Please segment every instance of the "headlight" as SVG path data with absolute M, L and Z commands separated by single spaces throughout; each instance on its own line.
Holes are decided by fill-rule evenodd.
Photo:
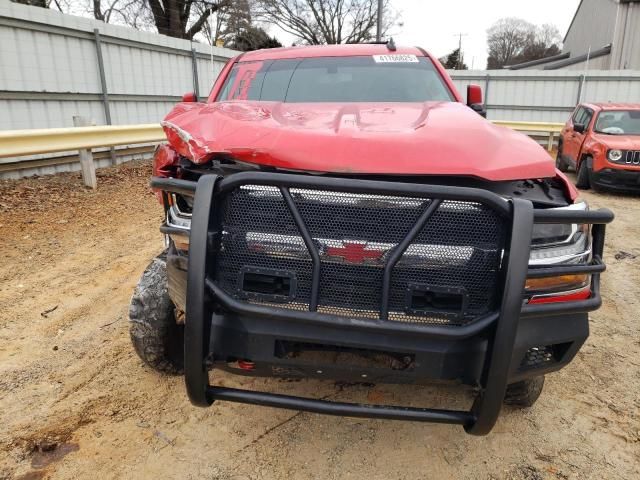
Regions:
M 615 150 L 609 150 L 608 155 L 609 160 L 616 162 L 622 159 L 623 153 L 621 150 L 613 149 Z
M 189 242 L 189 236 L 192 216 L 191 212 L 193 199 L 188 197 L 179 196 L 175 194 L 169 194 L 169 207 L 167 210 L 166 226 L 172 227 L 177 231 L 168 235 L 179 250 L 188 250 Z
M 591 238 L 588 226 L 579 224 L 535 224 L 533 229 L 532 242 L 529 263 L 530 268 L 540 267 L 563 264 L 574 264 L 589 263 L 591 256 Z M 580 274 L 528 279 L 526 283 L 526 292 L 533 296 L 573 291 L 587 287 L 590 282 L 590 275 Z M 564 210 L 588 210 L 586 202 L 582 202 L 561 208 Z

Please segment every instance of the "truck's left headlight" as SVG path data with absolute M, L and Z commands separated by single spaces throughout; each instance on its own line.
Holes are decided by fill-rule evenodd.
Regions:
M 591 238 L 589 226 L 582 224 L 534 224 L 529 264 L 530 268 L 554 266 L 565 264 L 585 264 L 591 261 Z M 528 279 L 526 283 L 526 293 L 534 299 L 557 295 L 584 291 L 586 296 L 590 283 L 590 275 L 584 274 L 571 274 L 549 277 Z M 569 206 L 560 208 L 566 210 L 587 210 L 588 206 L 584 201 Z

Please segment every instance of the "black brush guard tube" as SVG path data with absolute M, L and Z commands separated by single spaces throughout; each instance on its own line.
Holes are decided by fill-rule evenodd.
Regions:
M 476 435 L 484 435 L 490 432 L 498 417 L 506 389 L 519 318 L 592 311 L 600 307 L 599 276 L 605 267 L 602 261 L 605 227 L 614 217 L 607 209 L 583 212 L 573 211 L 534 210 L 530 201 L 521 199 L 506 200 L 495 194 L 479 189 L 346 179 L 262 172 L 242 172 L 223 178 L 212 175 L 202 176 L 197 183 L 172 179 L 154 178 L 151 183 L 152 187 L 179 193 L 195 193 L 190 238 L 185 331 L 185 374 L 187 391 L 192 404 L 209 407 L 215 400 L 222 400 L 335 415 L 456 424 L 463 425 L 467 432 Z M 502 284 L 503 290 L 501 305 L 499 310 L 460 327 L 396 323 L 383 320 L 375 321 L 323 314 L 316 311 L 320 278 L 318 252 L 289 192 L 292 187 L 384 195 L 431 198 L 432 202 L 398 247 L 385 267 L 381 317 L 386 315 L 389 287 L 389 272 L 416 233 L 443 200 L 478 202 L 491 208 L 507 219 L 510 230 L 506 245 Z M 266 322 L 275 319 L 354 330 L 364 329 L 396 335 L 410 335 L 433 339 L 462 339 L 489 332 L 490 340 L 479 393 L 469 411 L 462 411 L 341 403 L 268 393 L 211 386 L 205 360 L 210 354 L 211 321 L 214 303 L 230 311 L 261 318 Z M 234 299 L 220 288 L 214 280 L 215 256 L 221 223 L 220 210 L 216 208 L 225 194 L 242 185 L 261 185 L 279 188 L 312 258 L 314 270 L 310 311 L 297 311 L 247 303 Z M 533 223 L 592 223 L 593 259 L 590 265 L 570 265 L 528 269 Z M 522 305 L 522 298 L 526 277 L 537 278 L 574 273 L 592 273 L 592 291 L 589 299 L 552 304 Z

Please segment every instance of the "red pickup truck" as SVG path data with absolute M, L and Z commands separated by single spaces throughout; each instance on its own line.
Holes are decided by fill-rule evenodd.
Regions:
M 194 404 L 207 407 L 217 400 L 256 404 L 328 414 L 458 424 L 477 436 L 491 431 L 503 402 L 530 407 L 541 392 L 544 375 L 568 365 L 588 336 L 588 312 L 600 307 L 599 275 L 603 270 L 604 227 L 614 217 L 609 210 L 590 210 L 543 149 L 528 137 L 485 121 L 480 87 L 469 85 L 465 102 L 438 61 L 420 48 L 398 48 L 391 44 L 294 47 L 250 52 L 229 60 L 205 102 L 189 94 L 162 121 L 168 142 L 155 152 L 152 184 L 163 206 L 167 250 L 147 267 L 134 294 L 130 310 L 132 342 L 141 359 L 159 372 L 184 373 L 189 397 Z M 469 410 L 341 403 L 211 385 L 211 369 L 221 369 L 241 375 L 309 378 L 374 383 L 408 383 L 453 382 L 473 388 L 476 398 Z
M 562 171 L 567 171 L 569 167 L 575 168 L 577 175 L 576 187 L 583 189 L 606 189 L 622 191 L 640 191 L 640 104 L 600 103 L 586 103 L 578 105 L 563 129 L 561 134 L 556 162 L 558 168 Z

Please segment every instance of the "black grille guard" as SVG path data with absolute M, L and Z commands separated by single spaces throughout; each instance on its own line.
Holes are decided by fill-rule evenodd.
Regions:
M 535 209 L 530 201 L 518 198 L 507 200 L 489 191 L 473 188 L 426 185 L 262 172 L 241 172 L 224 178 L 213 175 L 204 175 L 196 182 L 154 177 L 150 186 L 166 191 L 195 196 L 190 234 L 185 333 L 185 376 L 188 395 L 194 405 L 209 406 L 216 400 L 222 400 L 335 415 L 417 421 L 463 425 L 468 434 L 483 435 L 489 433 L 497 420 L 505 393 L 519 318 L 594 311 L 601 306 L 599 274 L 606 269 L 602 259 L 606 224 L 613 220 L 613 213 L 606 209 L 591 211 L 562 211 Z M 317 305 L 320 262 L 309 232 L 300 214 L 290 199 L 289 188 L 307 188 L 368 194 L 388 194 L 444 200 L 479 202 L 493 209 L 507 219 L 510 226 L 502 278 L 503 291 L 500 309 L 462 326 L 427 325 L 368 320 L 330 315 L 313 311 L 314 298 Z M 399 335 L 420 336 L 424 338 L 457 340 L 489 332 L 490 340 L 479 393 L 469 411 L 462 411 L 344 403 L 214 386 L 210 385 L 206 359 L 210 354 L 211 319 L 215 303 L 233 312 L 261 318 L 266 322 L 273 318 L 350 330 L 366 330 Z M 247 303 L 233 298 L 220 288 L 214 280 L 216 243 L 219 239 L 220 221 L 218 202 L 225 194 L 242 185 L 260 185 L 278 187 L 281 191 L 312 257 L 314 270 L 310 311 L 299 311 Z M 592 225 L 592 262 L 587 265 L 570 265 L 528 268 L 533 223 L 583 223 Z M 592 274 L 590 299 L 545 304 L 523 305 L 522 296 L 526 279 L 579 273 Z M 426 220 L 422 216 L 399 245 L 398 255 L 391 255 L 385 270 L 382 299 L 383 310 L 388 303 L 390 269 L 405 245 Z

